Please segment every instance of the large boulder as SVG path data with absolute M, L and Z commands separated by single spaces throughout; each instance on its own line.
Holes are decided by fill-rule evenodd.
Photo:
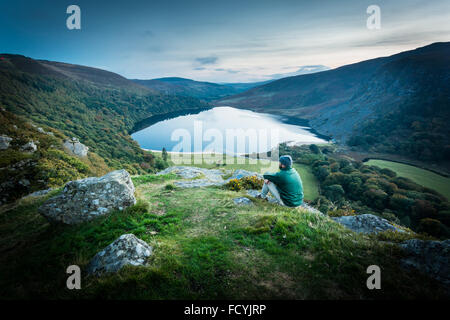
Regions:
M 63 146 L 67 148 L 70 152 L 77 156 L 82 157 L 86 157 L 88 152 L 89 148 L 80 142 L 79 141 L 77 138 L 73 137 L 72 140 L 66 140 L 63 144 Z
M 449 292 L 450 294 L 450 240 L 440 241 L 427 241 L 415 239 L 404 241 L 400 246 L 407 252 L 408 256 L 402 260 L 402 265 L 407 268 L 415 268 L 443 283 Z
M 401 232 L 405 232 L 405 231 L 393 225 L 387 220 L 371 214 L 361 214 L 363 215 L 348 216 L 336 217 L 332 218 L 332 219 L 355 232 L 360 233 L 364 233 L 368 234 L 373 233 L 377 233 L 389 230 Z
M 4 150 L 8 149 L 12 140 L 13 139 L 5 135 L 0 135 L 0 150 Z
M 113 210 L 121 210 L 135 204 L 136 200 L 134 194 L 135 189 L 128 172 L 124 170 L 118 170 L 109 173 L 100 178 L 92 177 L 74 181 L 67 183 L 62 192 L 62 193 L 50 199 L 39 208 L 39 212 L 52 222 L 60 222 L 68 224 L 76 224 L 88 221 L 99 216 L 107 214 Z
M 88 274 L 99 276 L 104 273 L 117 272 L 126 265 L 137 266 L 141 266 L 146 264 L 148 257 L 150 257 L 152 253 L 152 247 L 142 240 L 131 234 L 124 234 L 117 239 L 103 250 L 98 253 L 93 257 L 88 266 L 87 269 Z

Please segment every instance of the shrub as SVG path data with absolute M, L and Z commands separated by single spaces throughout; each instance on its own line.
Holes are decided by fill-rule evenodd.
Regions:
M 448 237 L 450 233 L 447 227 L 438 220 L 433 219 L 429 218 L 425 218 L 421 220 L 420 219 L 419 230 L 419 231 L 439 238 L 446 237 Z
M 172 190 L 176 189 L 175 185 L 171 184 L 167 184 L 165 187 L 165 190 Z
M 248 190 L 251 189 L 258 189 L 258 190 L 262 188 L 264 183 L 264 180 L 259 178 L 255 176 L 247 176 L 240 179 L 240 183 L 243 188 Z
M 334 185 L 328 186 L 325 188 L 324 193 L 325 197 L 334 202 L 338 202 L 342 201 L 345 194 L 345 192 L 341 185 L 335 184 Z
M 243 189 L 241 185 L 240 186 L 240 181 L 237 179 L 232 179 L 227 183 L 225 184 L 225 188 L 226 188 L 232 191 L 239 191 Z
M 310 151 L 314 153 L 315 154 L 320 154 L 320 150 L 317 145 L 313 144 L 312 143 L 309 147 Z
M 243 189 L 249 190 L 250 189 L 258 189 L 258 190 L 262 188 L 264 181 L 264 180 L 259 178 L 255 176 L 248 176 L 238 179 L 231 179 L 226 185 L 225 183 L 225 188 L 226 188 L 233 191 L 239 191 Z
M 349 209 L 338 209 L 337 210 L 327 211 L 329 212 L 327 214 L 331 217 L 351 216 L 357 215 L 355 214 L 355 210 Z

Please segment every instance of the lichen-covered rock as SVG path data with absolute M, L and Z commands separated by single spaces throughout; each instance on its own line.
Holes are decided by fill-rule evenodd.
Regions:
M 116 272 L 127 265 L 136 266 L 141 266 L 146 264 L 148 257 L 150 257 L 152 253 L 152 247 L 142 240 L 131 234 L 124 234 L 93 257 L 88 266 L 87 269 L 88 274 L 99 276 L 105 273 Z
M 0 135 L 0 150 L 5 150 L 9 148 L 10 143 L 12 140 L 12 138 L 11 138 L 6 135 Z
M 77 138 L 73 137 L 72 140 L 66 140 L 63 144 L 64 148 L 65 147 L 71 152 L 75 155 L 81 157 L 86 157 L 89 149 L 88 147 L 81 143 L 79 141 Z
M 166 169 L 156 174 L 158 175 L 172 173 L 173 173 L 181 178 L 186 179 L 193 179 L 195 180 L 182 181 L 178 181 L 174 183 L 177 186 L 183 188 L 208 187 L 209 186 L 219 186 L 224 184 L 224 181 L 222 177 L 225 173 L 223 171 L 216 169 L 209 169 L 193 167 L 185 166 L 174 166 Z
M 60 222 L 68 224 L 75 224 L 85 222 L 99 216 L 107 214 L 113 210 L 121 210 L 135 204 L 136 200 L 134 194 L 135 189 L 128 172 L 124 170 L 118 170 L 109 173 L 100 178 L 92 177 L 74 181 L 67 183 L 62 192 L 62 193 L 50 199 L 39 208 L 39 212 L 52 222 Z
M 236 205 L 251 205 L 254 203 L 251 200 L 245 197 L 237 197 L 239 198 L 234 198 L 233 201 Z
M 415 268 L 443 283 L 449 292 L 450 294 L 450 240 L 440 241 L 427 241 L 415 239 L 404 241 L 400 246 L 407 252 L 408 256 L 404 259 L 402 259 L 402 265 L 407 268 Z
M 27 143 L 20 148 L 21 151 L 33 153 L 34 152 L 37 150 L 37 146 L 35 142 L 33 141 L 31 141 Z
M 405 231 L 392 225 L 388 220 L 379 217 L 371 214 L 361 214 L 363 215 L 348 216 L 336 217 L 332 218 L 332 219 L 355 232 L 368 234 L 373 233 L 377 233 L 385 231 L 390 230 L 401 232 L 405 232 Z
M 312 207 L 306 203 L 305 202 L 299 207 L 301 208 L 312 213 L 316 214 L 323 215 L 323 213 L 317 209 L 313 207 Z

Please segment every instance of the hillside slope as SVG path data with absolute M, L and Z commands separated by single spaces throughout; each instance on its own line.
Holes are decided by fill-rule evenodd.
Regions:
M 312 126 L 321 133 L 331 136 L 340 142 L 349 142 L 352 146 L 386 152 L 399 152 L 415 158 L 423 158 L 427 160 L 442 160 L 450 155 L 448 148 L 450 135 L 449 128 L 445 123 L 450 115 L 450 84 L 450 43 L 434 43 L 434 44 L 388 57 L 373 59 L 314 74 L 285 78 L 215 102 L 216 105 L 228 105 L 263 112 L 268 112 L 309 119 Z
M 28 191 L 35 191 L 39 186 L 42 188 L 59 185 L 37 177 L 40 175 L 29 173 L 27 179 L 31 183 L 30 188 L 22 188 L 16 182 L 18 175 L 11 170 L 16 163 L 28 157 L 21 149 L 22 145 L 34 139 L 40 142 L 32 156 L 41 167 L 46 157 L 41 157 L 48 149 L 64 151 L 61 145 L 65 139 L 77 138 L 83 144 L 89 147 L 89 154 L 96 155 L 98 161 L 88 164 L 89 168 L 84 173 L 94 174 L 104 172 L 106 168 L 125 168 L 131 173 L 155 172 L 156 168 L 161 169 L 165 164 L 151 154 L 143 151 L 131 137 L 129 133 L 137 122 L 153 115 L 188 109 L 205 108 L 206 104 L 194 98 L 169 96 L 148 89 L 111 72 L 93 68 L 62 63 L 36 60 L 18 55 L 0 54 L 0 91 L 1 123 L 0 136 L 6 141 L 11 140 L 11 147 L 0 151 L 2 159 L 2 183 L 6 182 L 15 184 L 7 188 L 10 195 L 14 194 L 18 197 Z M 80 175 L 75 172 L 67 175 L 55 167 L 58 163 L 54 161 L 43 172 L 39 171 L 43 176 L 53 175 L 61 184 Z M 53 133 L 55 137 L 49 137 L 36 131 L 32 126 L 41 127 Z M 103 170 L 96 170 L 94 163 L 102 163 Z M 61 159 L 61 166 L 66 161 Z M 2 186 L 2 192 L 6 192 Z
M 403 268 L 400 261 L 406 255 L 395 243 L 417 236 L 409 231 L 395 238 L 383 233 L 373 236 L 354 233 L 324 215 L 301 209 L 282 207 L 253 197 L 249 206 L 235 205 L 233 198 L 246 195 L 245 191 L 236 192 L 217 187 L 195 188 L 177 188 L 174 183 L 181 178 L 173 174 L 160 175 L 144 175 L 133 178 L 139 203 L 134 206 L 76 226 L 51 226 L 36 210 L 50 195 L 22 200 L 19 206 L 0 215 L 0 298 L 7 299 L 208 299 L 416 299 L 422 298 L 435 299 L 446 297 L 442 286 L 428 275 Z M 128 266 L 117 273 L 107 274 L 100 278 L 86 276 L 86 267 L 94 255 L 124 233 L 135 235 L 153 247 L 153 253 L 147 266 Z M 62 286 L 67 280 L 66 267 L 75 264 L 82 268 L 82 290 L 69 290 Z M 366 270 L 369 265 L 382 266 L 382 290 L 368 290 L 366 284 L 368 276 Z
M 194 97 L 199 99 L 208 100 L 212 100 L 239 93 L 243 91 L 228 85 L 224 85 L 208 82 L 202 82 L 189 79 L 174 77 L 170 77 L 166 78 L 163 78 L 148 80 L 133 79 L 132 81 L 138 84 L 163 93 L 173 95 Z

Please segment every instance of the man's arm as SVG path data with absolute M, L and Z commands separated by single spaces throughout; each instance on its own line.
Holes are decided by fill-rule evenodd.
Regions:
M 263 175 L 264 179 L 270 180 L 268 181 L 272 182 L 276 184 L 279 183 L 280 179 L 279 181 L 279 172 L 275 173 L 274 173 L 267 172 Z

